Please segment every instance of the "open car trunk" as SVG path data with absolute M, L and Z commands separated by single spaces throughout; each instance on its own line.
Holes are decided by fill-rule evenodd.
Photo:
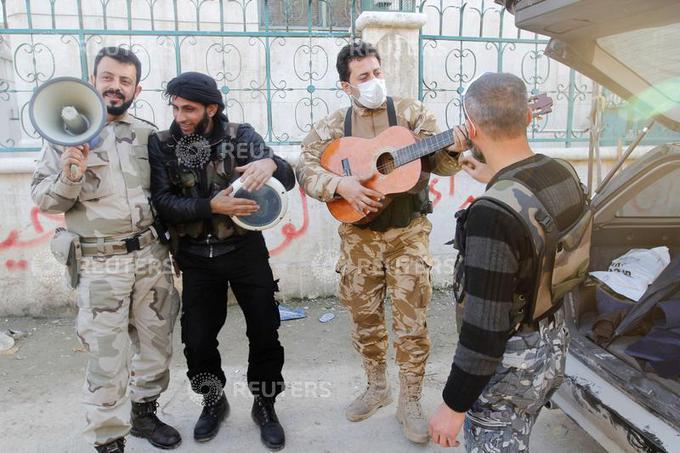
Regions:
M 672 258 L 680 255 L 680 145 L 663 145 L 655 148 L 617 175 L 593 200 L 595 215 L 591 252 L 591 271 L 606 271 L 612 260 L 635 248 L 649 249 L 661 246 L 668 247 Z M 600 346 L 593 341 L 592 326 L 598 315 L 595 293 L 598 282 L 591 278 L 582 287 L 567 296 L 565 306 L 572 336 L 570 353 L 649 411 L 659 416 L 675 429 L 680 431 L 680 377 L 668 379 L 658 376 L 651 367 L 627 354 L 626 348 L 642 337 L 638 335 L 622 335 L 606 346 Z

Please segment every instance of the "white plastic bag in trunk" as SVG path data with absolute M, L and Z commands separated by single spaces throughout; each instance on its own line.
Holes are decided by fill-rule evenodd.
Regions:
M 667 247 L 662 246 L 651 249 L 632 249 L 620 257 L 612 261 L 607 272 L 601 271 L 591 272 L 590 275 L 598 279 L 614 291 L 637 302 L 650 285 L 661 273 L 670 262 L 670 255 Z

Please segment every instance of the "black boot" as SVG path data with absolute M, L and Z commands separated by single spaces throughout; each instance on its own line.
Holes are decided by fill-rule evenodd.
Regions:
M 206 442 L 214 438 L 217 434 L 219 430 L 221 422 L 228 416 L 230 408 L 226 397 L 224 393 L 223 393 L 216 403 L 208 405 L 204 403 L 204 407 L 200 416 L 194 427 L 194 439 L 199 442 Z
M 173 449 L 179 446 L 181 442 L 181 437 L 178 431 L 171 426 L 163 422 L 157 417 L 156 413 L 158 405 L 157 401 L 149 401 L 151 402 L 139 403 L 132 402 L 131 421 L 131 434 L 136 437 L 146 438 L 153 446 L 162 449 Z
M 279 450 L 285 447 L 285 435 L 284 430 L 279 421 L 274 408 L 274 398 L 265 398 L 256 396 L 253 405 L 251 413 L 253 421 L 260 427 L 261 433 L 261 439 L 265 446 L 272 450 Z
M 102 445 L 95 445 L 95 448 L 98 453 L 124 453 L 125 439 L 123 438 L 118 438 L 106 444 Z

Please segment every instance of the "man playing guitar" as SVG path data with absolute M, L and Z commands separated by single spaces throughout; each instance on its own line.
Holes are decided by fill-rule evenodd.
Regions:
M 324 202 L 345 201 L 361 221 L 340 224 L 341 254 L 336 270 L 340 275 L 339 298 L 351 314 L 353 322 L 352 338 L 354 346 L 361 355 L 368 382 L 367 389 L 348 406 L 345 416 L 351 421 L 362 421 L 393 400 L 387 378 L 385 358 L 388 340 L 384 314 L 384 302 L 386 295 L 390 296 L 393 314 L 394 344 L 400 377 L 399 401 L 396 415 L 408 439 L 419 444 L 428 442 L 428 426 L 420 402 L 425 367 L 430 348 L 426 320 L 426 313 L 432 291 L 430 274 L 433 261 L 429 249 L 429 236 L 432 226 L 426 215 L 433 211 L 428 195 L 429 172 L 444 176 L 453 175 L 459 170 L 458 153 L 467 147 L 463 129 L 455 128 L 451 131 L 449 147 L 418 158 L 421 171 L 416 184 L 406 192 L 386 196 L 366 186 L 377 177 L 352 171 L 347 160 L 343 158 L 344 176 L 328 170 L 321 157 L 334 139 L 345 137 L 374 138 L 391 126 L 405 126 L 418 140 L 431 137 L 438 133 L 435 117 L 418 100 L 387 97 L 380 56 L 376 48 L 367 42 L 355 41 L 340 50 L 336 64 L 343 91 L 352 99 L 352 107 L 338 110 L 315 125 L 303 141 L 301 156 L 296 170 L 298 181 L 308 195 Z

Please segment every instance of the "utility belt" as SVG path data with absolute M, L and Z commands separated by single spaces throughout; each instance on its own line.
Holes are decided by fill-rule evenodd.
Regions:
M 186 236 L 180 239 L 178 246 L 179 250 L 191 254 L 209 258 L 213 258 L 234 251 L 250 239 L 254 239 L 257 233 L 242 235 L 234 235 L 225 240 L 209 234 L 204 238 L 200 239 L 196 239 Z
M 221 241 L 226 240 L 233 236 L 244 235 L 246 231 L 234 224 L 232 220 L 227 216 L 221 215 L 213 215 L 210 220 L 201 220 L 189 223 L 173 225 L 170 229 L 171 235 L 175 234 L 180 238 L 185 238 L 199 242 L 203 242 L 209 238 L 215 241 Z
M 80 243 L 83 256 L 99 256 L 124 255 L 136 251 L 141 250 L 150 245 L 159 237 L 153 227 L 150 227 L 142 232 L 131 236 L 119 238 L 81 238 Z
M 158 237 L 156 231 L 151 227 L 140 233 L 129 237 L 113 238 L 82 238 L 76 234 L 63 228 L 57 228 L 50 244 L 51 251 L 56 260 L 65 266 L 67 284 L 73 289 L 77 288 L 79 283 L 81 260 L 83 256 L 99 256 L 124 255 L 134 251 L 141 250 L 153 243 Z

